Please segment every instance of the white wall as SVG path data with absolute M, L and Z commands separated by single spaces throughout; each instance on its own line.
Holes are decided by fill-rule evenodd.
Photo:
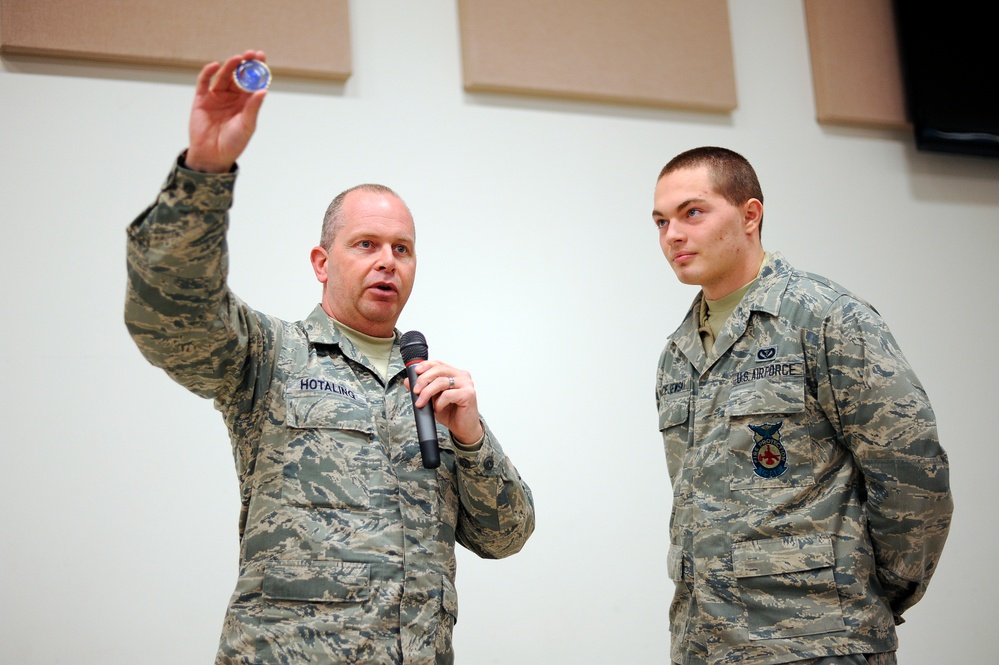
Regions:
M 928 594 L 900 629 L 904 664 L 985 663 L 992 654 L 993 602 L 999 569 L 993 563 L 999 460 L 991 418 L 999 362 L 991 349 L 999 242 L 999 160 L 915 153 L 909 133 L 835 129 L 815 123 L 803 12 L 799 2 L 764 0 L 730 3 L 739 107 L 728 116 L 462 93 L 456 4 L 447 0 L 367 0 L 351 4 L 354 74 L 345 86 L 277 79 L 267 98 L 254 142 L 242 160 L 231 233 L 232 285 L 251 305 L 292 320 L 306 316 L 320 295 L 307 261 L 326 205 L 337 191 L 363 181 L 385 182 L 407 199 L 418 223 L 420 267 L 416 290 L 399 328 L 423 330 L 433 354 L 472 371 L 485 414 L 535 493 L 539 528 L 521 555 L 498 562 L 460 556 L 457 655 L 460 663 L 666 663 L 670 585 L 664 570 L 670 497 L 653 398 L 655 359 L 695 292 L 677 283 L 660 253 L 650 214 L 655 176 L 668 158 L 686 148 L 715 143 L 741 151 L 756 165 L 767 197 L 764 243 L 803 268 L 828 275 L 871 300 L 884 314 L 931 395 L 951 462 L 957 510 L 947 551 Z M 186 122 L 195 73 L 8 56 L 0 62 L 0 312 L 4 394 L 0 405 L 0 663 L 165 664 L 212 662 L 226 602 L 236 578 L 238 494 L 226 432 L 212 405 L 188 394 L 141 358 L 122 325 L 125 227 L 154 197 L 176 154 L 186 145 Z

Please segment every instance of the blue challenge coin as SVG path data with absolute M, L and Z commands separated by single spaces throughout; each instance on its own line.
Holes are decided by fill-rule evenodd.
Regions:
M 253 92 L 267 88 L 271 80 L 271 72 L 266 64 L 257 60 L 243 60 L 233 73 L 234 80 L 239 87 L 248 92 Z

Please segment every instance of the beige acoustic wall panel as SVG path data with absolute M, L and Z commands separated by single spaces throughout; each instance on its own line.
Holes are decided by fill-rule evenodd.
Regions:
M 14 54 L 25 54 L 133 63 L 199 67 L 206 62 L 222 59 L 250 48 L 266 50 L 271 68 L 278 74 L 345 81 L 351 74 L 348 0 L 297 0 L 288 3 L 275 0 L 17 0 L 0 0 L 0 52 Z
M 737 103 L 727 0 L 459 0 L 464 82 L 467 91 L 521 94 L 722 112 L 732 111 Z
M 817 116 L 819 122 L 875 127 L 908 128 L 898 44 L 891 0 L 804 0 Z

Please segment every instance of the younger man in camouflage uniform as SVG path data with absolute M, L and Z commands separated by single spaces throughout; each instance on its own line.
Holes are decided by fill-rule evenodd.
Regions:
M 878 313 L 867 303 L 827 279 L 796 270 L 779 253 L 765 254 L 760 239 L 764 201 L 755 172 L 743 157 L 727 149 L 707 147 L 684 152 L 665 166 L 656 184 L 653 216 L 664 254 L 680 281 L 702 289 L 661 355 L 655 392 L 673 492 L 668 569 L 677 589 L 670 610 L 673 662 L 688 665 L 724 663 L 895 664 L 896 624 L 925 591 L 944 546 L 952 511 L 947 458 L 938 441 L 934 417 L 926 394 Z
M 225 235 L 237 161 L 252 135 L 265 92 L 247 93 L 234 86 L 232 74 L 242 58 L 264 59 L 263 52 L 249 52 L 205 67 L 199 76 L 190 125 L 190 146 L 173 169 L 156 202 L 129 227 L 126 323 L 142 354 L 194 393 L 213 399 L 229 428 L 242 496 L 239 578 L 225 620 L 216 663 L 452 663 L 451 637 L 456 615 L 455 540 L 483 557 L 495 558 L 517 553 L 535 528 L 532 495 L 479 415 L 470 374 L 433 359 L 421 363 L 415 387 L 419 407 L 434 400 L 441 461 L 438 469 L 423 468 L 411 399 L 395 326 L 412 288 L 416 265 L 414 225 L 407 206 L 388 188 L 368 184 L 338 195 L 327 213 L 320 245 L 312 250 L 312 265 L 324 291 L 321 303 L 304 321 L 289 323 L 250 309 L 227 288 Z

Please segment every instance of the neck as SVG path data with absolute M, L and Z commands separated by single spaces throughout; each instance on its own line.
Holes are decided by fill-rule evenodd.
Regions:
M 345 322 L 343 317 L 338 316 L 327 302 L 323 301 L 321 305 L 324 311 L 340 325 L 353 331 L 373 338 L 382 339 L 389 339 L 394 338 L 395 330 L 394 323 L 379 325 L 369 324 L 362 327 L 350 324 Z
M 759 275 L 765 256 L 764 250 L 760 246 L 758 250 L 754 250 L 751 257 L 747 258 L 738 269 L 733 271 L 724 283 L 711 286 L 702 286 L 702 290 L 706 299 L 714 301 L 720 300 L 744 287 L 755 279 Z

